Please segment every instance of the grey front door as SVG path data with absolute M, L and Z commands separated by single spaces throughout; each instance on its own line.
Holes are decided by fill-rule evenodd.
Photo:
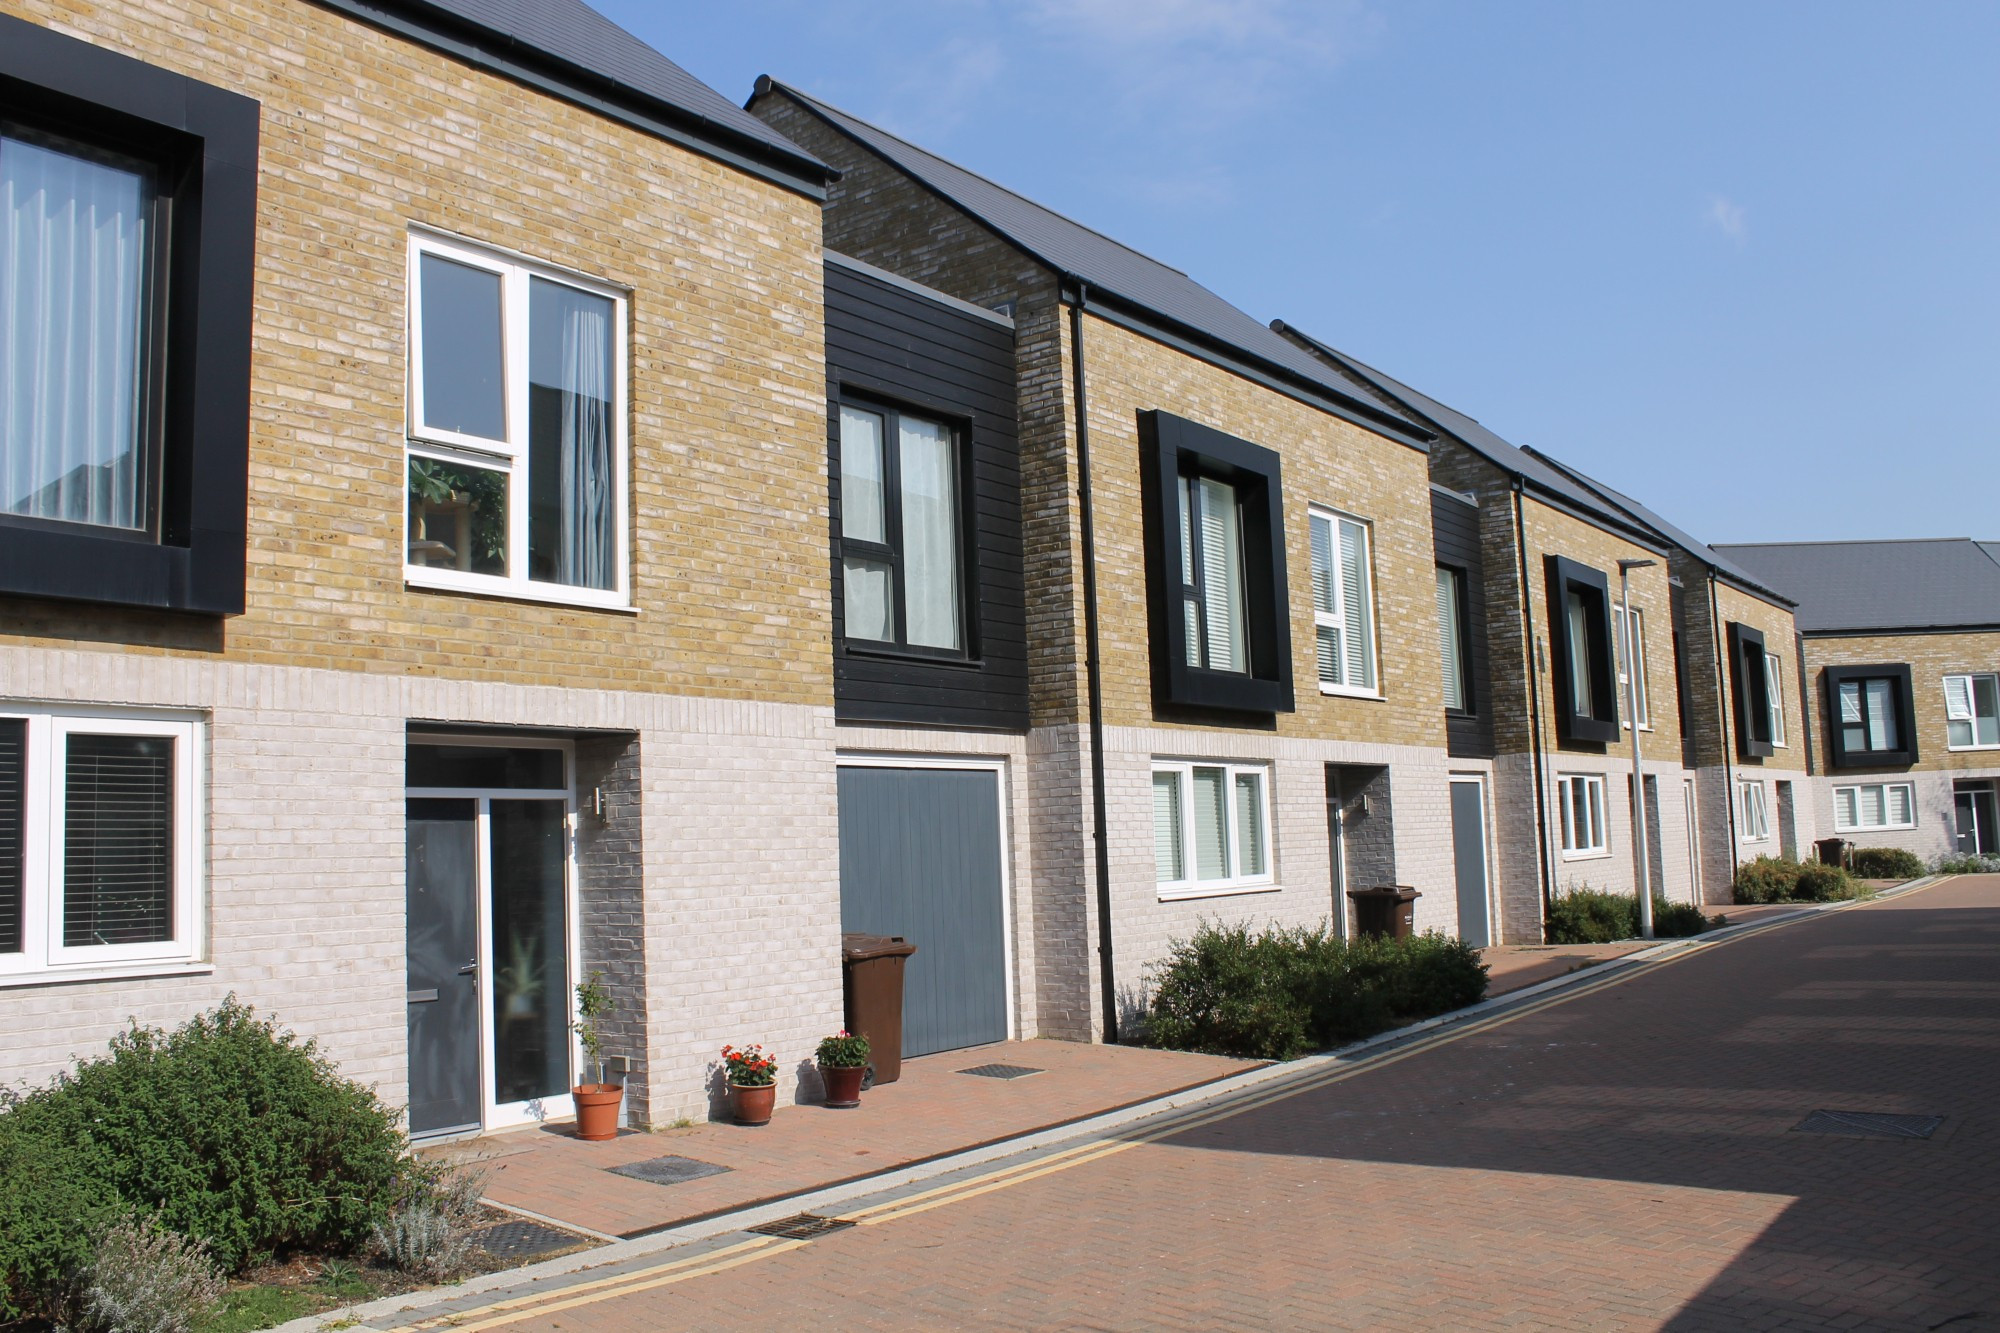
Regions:
M 468 799 L 412 799 L 407 802 L 407 952 L 409 1087 L 409 1129 L 415 1135 L 479 1128 L 481 1121 L 477 912 L 476 802 Z
M 1476 779 L 1452 779 L 1450 785 L 1459 933 L 1460 938 L 1474 947 L 1483 948 L 1491 944 L 1488 899 L 1488 876 L 1483 804 L 1483 783 Z
M 843 931 L 902 936 L 918 948 L 905 967 L 903 1053 L 906 1057 L 1003 1040 L 1008 1032 L 998 773 L 994 771 L 842 766 L 838 772 Z

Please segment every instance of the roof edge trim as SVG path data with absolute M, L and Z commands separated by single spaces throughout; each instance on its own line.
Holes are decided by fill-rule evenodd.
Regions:
M 822 252 L 826 262 L 972 316 L 980 318 L 1011 330 L 1017 326 L 1015 320 L 996 310 L 988 309 L 834 250 L 827 249 Z

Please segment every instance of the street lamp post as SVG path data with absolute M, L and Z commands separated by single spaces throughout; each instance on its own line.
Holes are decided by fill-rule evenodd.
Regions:
M 1650 559 L 1622 559 L 1618 562 L 1621 582 L 1621 613 L 1625 671 L 1626 717 L 1631 728 L 1632 748 L 1632 797 L 1637 906 L 1641 938 L 1654 938 L 1654 928 L 1650 874 L 1649 833 L 1646 816 L 1640 733 L 1637 706 L 1637 646 L 1630 600 L 1629 579 L 1630 570 L 1655 566 L 1657 561 Z

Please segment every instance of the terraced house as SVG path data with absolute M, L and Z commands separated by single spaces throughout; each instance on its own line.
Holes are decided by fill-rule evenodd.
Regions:
M 825 572 L 825 363 L 820 162 L 578 3 L 77 3 L 7 0 L 0 9 L 0 645 L 0 1080 L 42 1077 L 136 1018 L 170 1024 L 232 992 L 319 1038 L 345 1069 L 403 1103 L 420 1134 L 562 1116 L 578 1067 L 568 1026 L 573 984 L 600 971 L 617 1003 L 613 1044 L 639 1119 L 697 1111 L 717 1046 L 756 1037 L 797 1055 L 841 1020 L 830 595 Z
M 875 474 L 883 421 L 936 418 L 919 385 L 888 389 L 836 374 L 834 576 L 844 599 L 835 652 L 843 753 L 873 765 L 995 765 L 1023 822 L 1015 830 L 1011 934 L 988 955 L 1012 972 L 1017 1030 L 1076 1037 L 1115 1032 L 1142 1000 L 1145 969 L 1205 917 L 1285 924 L 1349 923 L 1343 889 L 1401 883 L 1422 886 L 1417 926 L 1456 929 L 1452 796 L 1438 655 L 1426 426 L 1367 394 L 1181 273 L 796 89 L 761 80 L 748 109 L 842 172 L 828 194 L 828 249 L 1013 320 L 1027 641 L 1025 724 L 967 731 L 968 715 L 941 695 L 885 713 L 859 700 L 859 663 L 944 674 L 966 666 L 948 646 L 887 641 Z M 894 822 L 945 827 L 944 785 L 913 767 L 895 804 L 842 775 L 842 830 Z M 1465 829 L 1482 876 L 1491 810 L 1473 807 Z M 843 896 L 868 892 L 843 845 Z
M 1947 852 L 2000 854 L 2000 586 L 2000 544 L 1962 539 L 1744 544 L 1718 547 L 1727 558 L 1797 592 L 1805 693 L 1805 749 L 1819 768 L 1814 814 L 1821 830 L 1863 845 L 1900 847 L 1930 858 Z

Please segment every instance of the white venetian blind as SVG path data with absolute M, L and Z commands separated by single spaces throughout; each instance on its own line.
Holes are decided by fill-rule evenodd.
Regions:
M 1209 669 L 1242 672 L 1247 670 L 1247 649 L 1244 630 L 1244 579 L 1240 523 L 1234 487 L 1209 478 L 1199 479 L 1202 600 L 1202 610 L 1207 632 L 1205 659 L 1199 664 Z
M 1263 780 L 1255 773 L 1240 773 L 1235 776 L 1236 824 L 1238 847 L 1238 875 L 1245 877 L 1266 874 L 1263 832 Z
M 1888 788 L 1887 805 L 1891 823 L 1901 825 L 1914 823 L 1913 802 L 1913 788 L 1906 785 L 1895 785 Z
M 0 720 L 0 955 L 22 952 L 24 872 L 26 721 L 21 719 Z
M 1181 792 L 1178 772 L 1153 773 L 1154 819 L 1154 834 L 1156 861 L 1156 881 L 1163 883 L 1176 882 L 1186 877 L 1182 838 Z
M 1944 678 L 1944 685 L 1948 726 L 1948 745 L 1955 747 L 1965 747 L 1973 744 L 1973 721 L 1974 715 L 1971 677 L 1967 675 L 1949 675 Z
M 173 873 L 174 741 L 168 737 L 72 734 L 67 741 L 63 822 L 63 943 L 65 947 L 155 943 L 173 938 Z
M 1227 878 L 1229 874 L 1226 840 L 1227 826 L 1226 769 L 1198 767 L 1193 770 L 1192 808 L 1196 879 L 1211 880 Z
M 1835 788 L 1836 826 L 1841 829 L 1853 829 L 1857 823 L 1857 787 Z
M 1347 684 L 1366 689 L 1375 688 L 1370 565 L 1366 528 L 1360 523 L 1342 520 L 1340 526 L 1341 548 L 1341 587 L 1345 636 L 1344 672 Z
M 1319 679 L 1324 684 L 1337 685 L 1342 683 L 1341 631 L 1333 568 L 1333 524 L 1329 517 L 1315 513 L 1309 519 L 1313 603 L 1316 635 L 1316 654 Z
M 1464 673 L 1460 633 L 1459 582 L 1455 571 L 1440 566 L 1437 570 L 1437 610 L 1445 708 L 1453 710 L 1462 710 L 1466 707 Z

